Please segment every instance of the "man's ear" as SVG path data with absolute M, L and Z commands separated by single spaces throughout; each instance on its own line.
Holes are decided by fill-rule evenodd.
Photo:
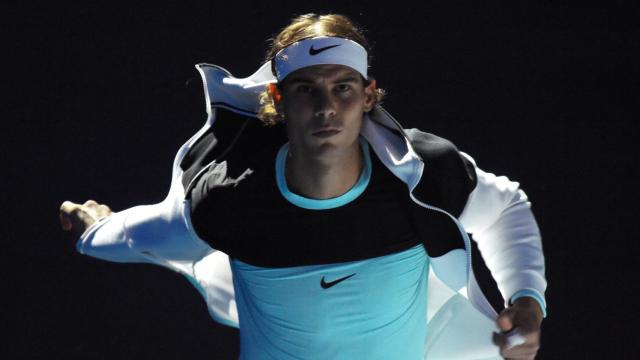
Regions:
M 282 99 L 281 90 L 280 88 L 277 84 L 273 83 L 268 85 L 268 91 L 273 101 L 274 106 L 276 111 L 281 114 L 282 108 Z
M 365 96 L 364 112 L 368 112 L 372 110 L 376 102 L 376 80 L 374 79 L 370 81 L 369 85 L 364 88 Z
M 267 85 L 267 90 L 270 95 L 272 98 L 275 104 L 279 103 L 281 99 L 281 94 L 280 90 L 277 85 L 278 84 L 272 83 L 271 83 Z

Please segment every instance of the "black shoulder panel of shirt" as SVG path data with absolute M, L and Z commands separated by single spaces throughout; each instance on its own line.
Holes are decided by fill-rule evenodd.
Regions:
M 455 217 L 459 217 L 465 205 L 469 195 L 477 185 L 477 179 L 474 166 L 468 159 L 461 155 L 455 145 L 447 139 L 413 128 L 404 131 L 415 151 L 423 160 L 425 164 L 425 171 L 420 181 L 414 190 L 414 195 L 423 202 L 433 205 L 449 212 Z M 182 160 L 180 166 L 184 172 L 182 180 L 188 199 L 191 189 L 187 188 L 197 174 L 214 160 L 221 160 L 232 147 L 243 129 L 249 124 L 251 128 L 264 127 L 254 118 L 234 113 L 225 109 L 219 108 L 215 125 L 199 138 Z M 275 144 L 266 132 L 273 133 L 282 140 L 285 136 L 283 129 L 266 128 L 263 135 L 255 138 L 263 140 L 258 142 L 254 141 L 257 152 L 268 143 Z M 215 126 L 215 136 L 213 131 Z
M 225 160 L 237 145 L 239 137 L 243 137 L 242 151 L 246 159 L 255 159 L 256 155 L 263 154 L 267 148 L 274 148 L 276 144 L 282 145 L 286 140 L 286 135 L 282 126 L 268 127 L 255 118 L 238 114 L 223 108 L 217 108 L 216 120 L 213 126 L 199 137 L 181 161 L 180 166 L 183 171 L 182 182 L 185 192 L 185 198 L 191 198 L 191 193 L 198 177 L 205 173 L 204 168 L 211 166 L 213 162 L 219 163 Z
M 425 164 L 424 172 L 420 181 L 414 190 L 414 195 L 421 201 L 445 210 L 457 218 L 462 212 L 470 194 L 477 185 L 477 178 L 474 165 L 465 157 L 461 154 L 453 143 L 441 137 L 415 129 L 406 129 L 405 133 L 415 151 L 422 159 Z

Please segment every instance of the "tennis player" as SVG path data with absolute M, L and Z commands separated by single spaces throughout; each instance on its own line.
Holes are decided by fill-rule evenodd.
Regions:
M 154 263 L 184 274 L 202 294 L 215 321 L 240 328 L 241 359 L 488 359 L 492 358 L 533 359 L 540 345 L 540 325 L 546 315 L 544 263 L 540 234 L 527 197 L 517 182 L 480 170 L 472 158 L 441 137 L 415 129 L 405 129 L 380 105 L 384 94 L 369 73 L 372 51 L 360 29 L 345 16 L 308 14 L 297 17 L 276 36 L 263 66 L 248 78 L 238 79 L 219 66 L 204 64 L 196 66 L 203 76 L 209 117 L 205 126 L 183 145 L 176 156 L 170 193 L 160 204 L 136 206 L 116 213 L 92 200 L 79 205 L 66 200 L 60 207 L 61 227 L 80 237 L 77 246 L 81 253 L 112 261 Z M 505 309 L 498 315 L 488 304 L 472 273 L 468 232 L 472 234 L 505 299 Z

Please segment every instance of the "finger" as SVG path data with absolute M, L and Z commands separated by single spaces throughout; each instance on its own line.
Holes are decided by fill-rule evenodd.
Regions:
M 112 211 L 107 205 L 101 204 L 103 205 L 99 205 L 97 209 L 98 214 L 102 217 L 103 216 L 107 216 L 111 214 L 112 212 Z
M 74 207 L 69 213 L 67 217 L 71 223 L 72 224 L 72 228 L 74 231 L 78 231 L 82 228 L 84 227 L 85 220 L 87 216 L 86 212 L 85 211 L 82 207 L 83 206 L 77 205 L 79 206 Z
M 508 331 L 512 329 L 514 325 L 513 317 L 515 313 L 510 309 L 505 309 L 498 317 L 496 321 L 497 324 L 500 329 L 504 331 Z
M 95 207 L 93 206 L 98 206 L 98 204 L 95 200 L 89 199 L 91 200 L 87 200 L 83 205 L 86 206 Z
M 76 207 L 79 205 L 69 201 L 65 201 L 61 204 L 60 209 L 60 211 L 63 213 L 68 214 Z
M 492 335 L 492 342 L 497 346 L 501 348 L 505 345 L 506 341 L 503 335 L 495 332 L 493 332 Z
M 65 214 L 63 213 L 66 218 L 71 224 L 70 230 L 74 236 L 79 236 L 93 223 L 97 220 L 94 214 L 90 212 L 88 207 L 81 205 L 73 204 L 73 205 L 65 207 L 65 211 L 69 212 Z
M 67 231 L 71 230 L 73 227 L 73 222 L 71 218 L 71 215 L 74 210 L 78 208 L 79 205 L 74 203 L 70 201 L 64 201 L 61 205 L 59 211 L 59 215 L 61 223 L 62 228 Z
M 66 231 L 70 231 L 72 228 L 72 224 L 70 220 L 69 220 L 61 211 L 59 215 L 60 219 L 62 228 Z

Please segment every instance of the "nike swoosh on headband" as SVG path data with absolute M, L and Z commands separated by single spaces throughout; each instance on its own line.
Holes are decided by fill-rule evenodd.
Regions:
M 323 289 L 327 289 L 351 277 L 357 274 L 355 273 L 353 274 L 352 274 L 336 280 L 328 282 L 325 282 L 325 277 L 323 276 L 321 280 L 321 286 Z
M 309 54 L 313 56 L 313 55 L 317 55 L 319 53 L 334 47 L 340 46 L 340 44 L 336 44 L 338 45 L 332 45 L 324 47 L 318 49 L 314 49 L 313 46 L 313 44 L 309 49 Z

